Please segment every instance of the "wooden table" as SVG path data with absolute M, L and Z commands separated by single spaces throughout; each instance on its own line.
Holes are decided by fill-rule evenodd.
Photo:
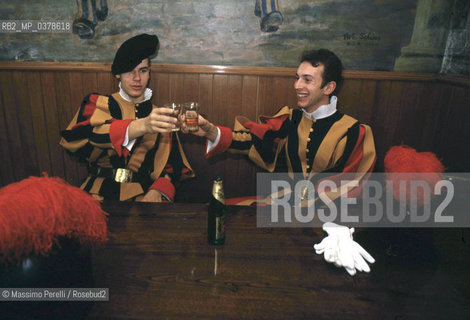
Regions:
M 312 246 L 324 237 L 322 230 L 302 228 L 256 228 L 256 209 L 244 207 L 228 207 L 226 244 L 221 246 L 210 245 L 207 241 L 207 204 L 106 203 L 102 206 L 109 214 L 109 242 L 105 248 L 95 251 L 93 258 L 95 286 L 109 288 L 110 302 L 95 302 L 86 319 L 466 319 L 470 318 L 469 233 L 462 229 L 395 230 L 371 229 L 356 232 L 355 239 L 377 259 L 370 274 L 360 273 L 352 278 L 345 271 L 325 262 L 322 256 L 315 254 Z

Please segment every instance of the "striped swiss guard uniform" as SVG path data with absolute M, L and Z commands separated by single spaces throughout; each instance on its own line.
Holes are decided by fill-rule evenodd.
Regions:
M 89 174 L 80 187 L 99 199 L 112 199 L 124 201 L 143 195 L 150 189 L 156 189 L 168 200 L 173 201 L 175 193 L 175 186 L 179 181 L 195 176 L 184 154 L 179 138 L 176 133 L 154 134 L 147 134 L 131 142 L 127 141 L 127 128 L 132 120 L 147 117 L 155 106 L 150 102 L 151 90 L 147 88 L 145 94 L 145 100 L 135 104 L 130 101 L 123 90 L 108 96 L 95 94 L 90 94 L 85 97 L 80 108 L 66 130 L 62 131 L 61 145 L 80 160 L 88 162 Z
M 210 157 L 216 154 L 227 151 L 235 153 L 245 153 L 257 165 L 269 172 L 303 173 L 304 178 L 312 179 L 316 173 L 329 173 L 338 177 L 342 173 L 355 173 L 355 179 L 361 180 L 369 174 L 373 169 L 376 159 L 375 145 L 371 128 L 367 125 L 361 124 L 355 119 L 336 110 L 337 97 L 333 96 L 330 100 L 330 104 L 322 106 L 310 114 L 298 109 L 293 109 L 286 106 L 282 108 L 272 117 L 260 116 L 258 124 L 242 116 L 236 116 L 234 130 L 224 127 L 218 127 L 219 133 L 218 139 L 213 143 L 208 141 L 206 157 Z

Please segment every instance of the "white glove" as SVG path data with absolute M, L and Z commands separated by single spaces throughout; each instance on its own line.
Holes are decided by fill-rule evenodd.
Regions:
M 344 267 L 348 273 L 352 276 L 356 274 L 356 271 L 370 272 L 370 268 L 365 259 L 370 263 L 374 263 L 375 259 L 356 242 L 353 239 L 354 228 L 349 229 L 348 227 L 339 225 L 331 222 L 328 222 L 323 225 L 323 230 L 329 235 L 318 244 L 314 244 L 314 248 L 317 254 L 324 254 L 324 257 L 327 262 L 333 263 L 338 267 Z

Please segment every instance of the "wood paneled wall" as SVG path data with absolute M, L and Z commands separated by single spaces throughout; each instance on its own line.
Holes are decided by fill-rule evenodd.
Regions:
M 58 145 L 60 131 L 66 127 L 86 94 L 92 92 L 107 94 L 116 91 L 117 81 L 110 75 L 110 64 L 92 63 L 4 63 L 0 64 L 0 143 L 1 153 L 0 186 L 46 171 L 51 176 L 60 176 L 76 186 L 86 174 L 86 168 L 69 157 Z M 344 71 L 345 83 L 339 96 L 340 110 L 372 126 L 378 154 L 377 171 L 383 170 L 383 159 L 386 152 L 391 146 L 403 143 L 422 151 L 431 151 L 437 154 L 450 171 L 468 171 L 470 167 L 468 144 L 470 138 L 469 113 L 470 82 L 468 78 L 420 74 L 386 72 Z M 243 114 L 253 119 L 262 114 L 271 115 L 284 105 L 295 106 L 296 99 L 293 87 L 295 68 L 234 67 L 183 65 L 152 65 L 150 88 L 154 91 L 154 103 L 160 105 L 169 101 L 181 102 L 193 100 L 201 102 L 201 112 L 214 123 L 231 127 L 236 115 Z M 180 201 L 207 201 L 212 178 L 218 174 L 226 180 L 225 189 L 228 198 L 256 193 L 255 173 L 259 170 L 243 156 L 223 155 L 208 160 L 203 157 L 205 141 L 193 136 L 182 135 L 182 139 L 187 155 L 198 175 L 196 179 L 183 184 L 179 197 Z

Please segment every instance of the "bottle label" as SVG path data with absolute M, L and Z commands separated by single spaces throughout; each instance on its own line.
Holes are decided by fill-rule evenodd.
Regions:
M 195 111 L 187 111 L 186 114 L 185 125 L 186 123 L 186 128 L 191 131 L 197 131 L 198 129 L 198 113 Z
M 216 221 L 215 236 L 215 240 L 219 240 L 225 238 L 225 216 L 219 216 L 221 217 L 216 217 Z
M 196 118 L 186 118 L 186 128 L 189 130 L 197 130 L 198 128 L 198 119 Z
M 223 190 L 222 182 L 221 181 L 219 182 L 214 182 L 212 192 L 213 197 L 220 202 L 220 203 L 225 204 L 225 198 Z

